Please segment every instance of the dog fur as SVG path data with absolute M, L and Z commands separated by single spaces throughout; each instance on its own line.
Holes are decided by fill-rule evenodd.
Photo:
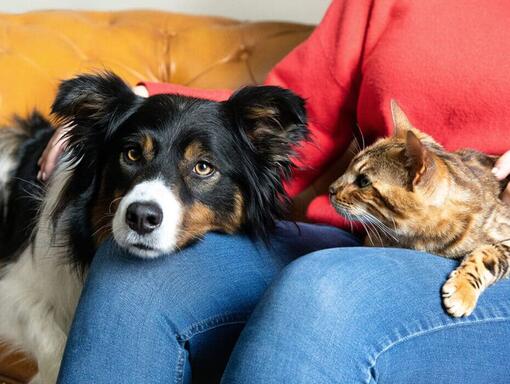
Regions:
M 289 91 L 276 87 L 248 87 L 240 89 L 227 101 L 217 102 L 172 95 L 161 95 L 144 98 L 135 95 L 123 81 L 111 72 L 79 76 L 61 83 L 52 109 L 57 123 L 70 125 L 67 150 L 46 186 L 37 181 L 37 160 L 52 135 L 53 126 L 36 113 L 27 120 L 18 120 L 13 128 L 0 130 L 0 240 L 0 339 L 29 353 L 37 360 L 39 372 L 31 383 L 52 383 L 56 380 L 67 335 L 88 268 L 99 245 L 110 236 L 124 250 L 142 258 L 152 258 L 175 251 L 202 237 L 208 231 L 231 233 L 240 231 L 266 240 L 276 220 L 282 216 L 287 198 L 283 184 L 291 173 L 294 148 L 308 135 L 303 100 Z

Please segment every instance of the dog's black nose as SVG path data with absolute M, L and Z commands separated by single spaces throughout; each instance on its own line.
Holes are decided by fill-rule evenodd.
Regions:
M 130 228 L 137 232 L 138 234 L 143 235 L 147 234 L 153 231 L 161 225 L 163 218 L 163 213 L 159 205 L 151 202 L 144 202 L 142 203 L 136 202 L 129 205 L 126 212 L 126 222 Z

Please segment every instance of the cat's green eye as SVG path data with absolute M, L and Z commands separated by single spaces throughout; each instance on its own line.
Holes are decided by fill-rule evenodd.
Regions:
M 359 187 L 362 188 L 368 187 L 371 183 L 370 179 L 365 175 L 363 174 L 359 174 L 356 178 L 354 183 Z

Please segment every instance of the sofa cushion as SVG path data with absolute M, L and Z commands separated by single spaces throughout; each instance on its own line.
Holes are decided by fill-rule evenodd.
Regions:
M 270 68 L 311 32 L 312 27 L 288 23 L 266 22 L 243 22 L 217 17 L 193 16 L 153 11 L 97 12 L 54 11 L 18 14 L 0 14 L 0 123 L 5 123 L 14 112 L 23 115 L 36 106 L 47 115 L 58 81 L 80 72 L 105 69 L 111 69 L 133 85 L 140 80 L 170 82 L 204 88 L 235 88 L 242 85 L 261 83 Z

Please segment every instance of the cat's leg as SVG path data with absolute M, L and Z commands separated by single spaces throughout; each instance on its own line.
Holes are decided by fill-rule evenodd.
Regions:
M 443 303 L 448 313 L 456 317 L 466 316 L 470 315 L 475 308 L 480 294 L 488 287 L 509 274 L 510 251 L 510 247 L 504 244 L 501 243 L 492 245 L 484 245 L 477 248 L 465 257 L 460 266 L 451 273 L 448 279 L 442 288 Z

